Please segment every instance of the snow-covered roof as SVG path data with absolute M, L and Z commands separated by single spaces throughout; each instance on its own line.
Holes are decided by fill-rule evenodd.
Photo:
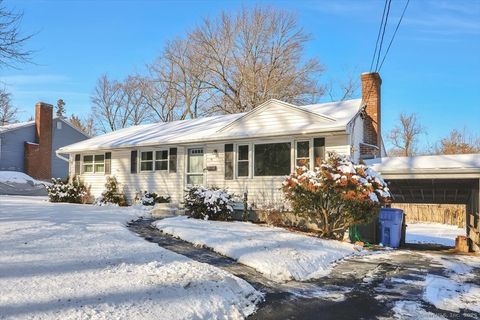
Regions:
M 57 153 L 66 153 L 93 150 L 101 150 L 158 145 L 186 144 L 191 143 L 260 137 L 339 131 L 345 131 L 348 124 L 360 110 L 361 104 L 360 99 L 337 102 L 298 106 L 291 105 L 277 100 L 271 99 L 250 112 L 227 115 L 221 115 L 209 117 L 141 125 L 119 130 L 76 143 L 59 149 Z
M 450 171 L 455 172 L 465 171 L 480 172 L 480 154 L 457 154 L 455 155 L 432 155 L 424 156 L 402 157 L 389 157 L 366 160 L 365 162 L 373 167 L 377 171 L 383 173 L 400 173 L 433 172 L 437 171 L 442 172 Z
M 32 125 L 35 125 L 35 121 L 33 120 L 31 121 L 21 122 L 17 123 L 9 124 L 8 125 L 0 126 L 0 133 L 4 133 L 5 132 L 10 131 L 24 127 Z

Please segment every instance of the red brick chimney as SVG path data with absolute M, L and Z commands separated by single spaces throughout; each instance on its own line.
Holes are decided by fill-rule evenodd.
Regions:
M 35 143 L 29 142 L 25 142 L 25 173 L 37 179 L 51 179 L 52 140 L 53 105 L 41 102 L 38 102 L 35 107 L 35 116 L 36 138 Z
M 382 142 L 381 139 L 381 85 L 382 81 L 380 76 L 377 72 L 361 73 L 362 91 L 362 105 L 365 106 L 364 131 L 364 144 L 361 144 L 360 149 L 362 155 L 371 155 L 377 157 L 381 155 Z

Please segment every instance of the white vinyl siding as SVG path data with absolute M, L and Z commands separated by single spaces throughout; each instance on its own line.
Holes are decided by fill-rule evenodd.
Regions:
M 283 194 L 280 188 L 285 176 L 276 176 L 270 177 L 253 175 L 253 152 L 255 144 L 276 143 L 287 142 L 291 143 L 291 171 L 295 168 L 296 152 L 295 148 L 297 141 L 309 141 L 310 157 L 313 157 L 313 138 L 325 137 L 325 152 L 334 151 L 341 154 L 350 154 L 349 136 L 343 135 L 326 136 L 318 135 L 272 139 L 254 139 L 203 144 L 203 184 L 207 186 L 215 186 L 227 188 L 229 192 L 240 195 L 247 190 L 250 203 L 265 204 L 283 203 Z M 112 154 L 111 167 L 111 175 L 116 176 L 130 201 L 135 198 L 136 194 L 142 191 L 156 192 L 161 195 L 171 195 L 173 203 L 182 203 L 187 180 L 186 172 L 187 166 L 187 150 L 199 148 L 198 145 L 177 147 L 177 172 L 170 172 L 166 170 L 140 171 L 136 174 L 130 174 L 130 159 L 132 150 L 138 150 L 138 160 L 142 151 L 169 150 L 166 146 L 159 146 L 159 148 L 110 150 Z M 94 196 L 98 196 L 103 192 L 106 179 L 106 175 L 94 174 L 81 174 L 84 181 L 91 187 L 91 191 Z M 244 177 L 238 176 L 238 146 L 249 145 L 249 176 Z M 232 180 L 225 180 L 225 144 L 233 143 L 234 174 Z M 71 161 L 70 169 L 72 173 L 75 162 Z

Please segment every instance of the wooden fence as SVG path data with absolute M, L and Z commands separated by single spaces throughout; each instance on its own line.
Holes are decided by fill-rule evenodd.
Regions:
M 404 210 L 407 220 L 406 218 L 407 223 L 412 222 L 429 222 L 446 224 L 455 225 L 462 228 L 465 226 L 466 209 L 465 205 L 456 205 L 434 204 L 407 204 L 393 203 L 392 207 Z

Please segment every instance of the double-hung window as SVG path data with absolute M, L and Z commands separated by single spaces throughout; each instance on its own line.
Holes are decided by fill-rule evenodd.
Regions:
M 84 155 L 83 158 L 83 172 L 86 173 L 104 173 L 105 171 L 105 155 L 103 154 L 98 154 L 96 155 Z
M 298 167 L 305 167 L 310 168 L 310 143 L 307 139 L 307 141 L 297 141 L 296 144 L 296 161 L 295 165 Z
M 153 171 L 153 163 L 154 165 L 153 156 L 153 151 L 143 151 L 141 152 L 140 165 L 140 170 L 143 171 Z
M 142 151 L 140 154 L 140 171 L 168 171 L 169 156 L 168 158 L 169 153 L 168 150 L 159 150 L 155 151 Z
M 155 169 L 156 171 L 163 170 L 168 170 L 168 150 L 163 150 L 159 151 L 156 151 L 155 154 Z
M 237 176 L 240 177 L 248 177 L 249 175 L 249 146 L 247 145 L 240 145 L 238 146 L 237 159 Z

